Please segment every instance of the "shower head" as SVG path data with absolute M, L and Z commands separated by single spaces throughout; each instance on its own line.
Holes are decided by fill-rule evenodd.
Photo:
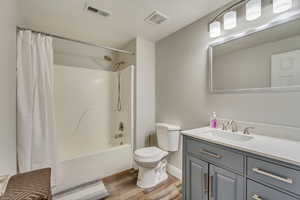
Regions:
M 120 70 L 121 65 L 124 65 L 126 63 L 124 61 L 120 61 L 120 62 L 115 63 L 113 67 L 115 71 L 116 69 L 116 71 Z
M 112 66 L 112 67 L 114 71 L 118 71 L 120 68 L 120 66 L 126 64 L 125 61 L 121 61 L 114 63 Z M 105 55 L 104 57 L 104 61 L 105 60 L 108 62 L 113 62 L 113 60 L 111 56 L 109 56 Z

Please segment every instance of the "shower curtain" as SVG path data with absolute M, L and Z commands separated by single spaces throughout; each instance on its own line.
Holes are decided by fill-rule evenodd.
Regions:
M 54 98 L 53 93 L 54 88 L 53 69 L 53 55 L 52 38 L 41 34 L 36 34 L 29 31 L 19 31 L 17 38 L 17 143 L 18 167 L 20 172 L 24 172 L 47 167 L 51 167 L 54 176 L 56 162 L 55 155 L 56 155 L 54 146 L 55 138 Z

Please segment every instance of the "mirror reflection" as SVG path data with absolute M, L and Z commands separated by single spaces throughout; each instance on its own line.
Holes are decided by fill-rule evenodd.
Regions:
M 211 67 L 212 73 L 212 91 L 218 91 L 239 90 L 259 88 L 288 88 L 298 86 L 300 86 L 300 19 L 292 21 L 258 32 L 212 47 L 211 52 L 212 63 Z

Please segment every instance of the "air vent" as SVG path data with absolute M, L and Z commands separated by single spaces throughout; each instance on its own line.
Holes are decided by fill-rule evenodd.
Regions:
M 168 19 L 167 16 L 157 11 L 154 11 L 154 12 L 149 15 L 149 16 L 145 18 L 145 21 L 152 24 L 162 24 L 164 22 Z
M 96 8 L 88 4 L 86 4 L 85 9 L 86 11 L 92 13 L 97 14 L 104 17 L 108 17 L 112 14 L 111 13 L 105 10 Z

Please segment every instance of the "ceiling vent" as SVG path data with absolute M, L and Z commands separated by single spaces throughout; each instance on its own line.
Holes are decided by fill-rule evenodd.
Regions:
M 145 18 L 145 21 L 152 24 L 161 24 L 167 20 L 168 19 L 167 16 L 157 11 L 153 11 L 155 12 L 152 12 L 149 16 Z
M 105 10 L 96 8 L 88 4 L 85 5 L 85 10 L 88 12 L 92 13 L 97 14 L 103 17 L 108 17 L 112 14 L 111 13 Z

